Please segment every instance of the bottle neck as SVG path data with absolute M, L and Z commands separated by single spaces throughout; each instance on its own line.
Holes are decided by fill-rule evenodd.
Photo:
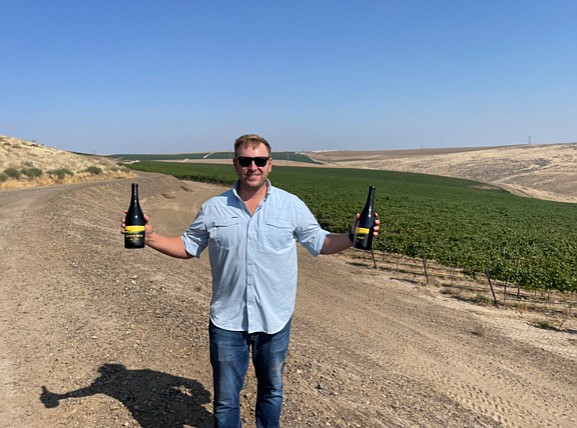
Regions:
M 371 186 L 369 190 L 367 201 L 372 203 L 374 199 L 375 189 L 375 188 Z
M 138 200 L 138 186 L 137 184 L 133 184 L 132 187 L 132 200 Z
M 369 191 L 366 202 L 366 207 L 372 206 L 372 205 L 374 202 L 375 188 L 374 186 L 370 186 Z

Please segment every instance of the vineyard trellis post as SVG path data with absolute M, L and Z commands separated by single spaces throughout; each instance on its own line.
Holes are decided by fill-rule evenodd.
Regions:
M 372 247 L 370 251 L 373 263 L 373 269 L 377 269 L 376 259 L 375 258 L 374 249 L 373 251 Z
M 498 302 L 490 276 L 488 268 L 485 268 L 485 274 L 488 281 L 489 286 L 493 297 L 494 307 L 498 306 Z
M 429 277 L 427 267 L 427 261 L 425 257 L 421 257 L 422 261 L 424 273 L 426 280 L 426 284 L 429 284 Z

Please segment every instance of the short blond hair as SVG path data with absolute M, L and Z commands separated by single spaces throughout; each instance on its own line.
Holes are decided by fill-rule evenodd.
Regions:
M 260 144 L 264 144 L 267 149 L 269 156 L 271 155 L 271 149 L 270 145 L 267 140 L 260 136 L 256 134 L 245 134 L 236 139 L 234 146 L 235 157 L 237 156 L 239 151 L 241 147 L 250 146 L 254 147 Z

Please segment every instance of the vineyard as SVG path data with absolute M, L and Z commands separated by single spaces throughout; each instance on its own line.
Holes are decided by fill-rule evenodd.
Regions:
M 515 196 L 503 190 L 472 181 L 429 175 L 376 170 L 295 167 L 275 166 L 271 178 L 273 184 L 297 195 L 306 202 L 323 227 L 336 233 L 349 230 L 354 213 L 360 211 L 364 203 L 369 185 L 376 186 L 376 211 L 380 214 L 382 234 L 375 242 L 376 252 L 402 255 L 451 267 L 457 267 L 469 275 L 481 275 L 529 290 L 571 292 L 577 291 L 577 230 L 574 226 L 577 215 L 577 207 L 573 204 L 546 201 Z M 134 169 L 169 174 L 182 179 L 231 185 L 237 178 L 231 165 L 196 164 L 144 161 L 130 166 Z

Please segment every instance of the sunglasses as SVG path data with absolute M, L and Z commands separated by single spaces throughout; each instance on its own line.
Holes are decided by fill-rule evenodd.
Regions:
M 264 167 L 267 163 L 269 161 L 270 157 L 261 156 L 259 157 L 247 157 L 241 156 L 236 158 L 240 166 L 245 167 L 250 167 L 253 161 L 257 167 Z

